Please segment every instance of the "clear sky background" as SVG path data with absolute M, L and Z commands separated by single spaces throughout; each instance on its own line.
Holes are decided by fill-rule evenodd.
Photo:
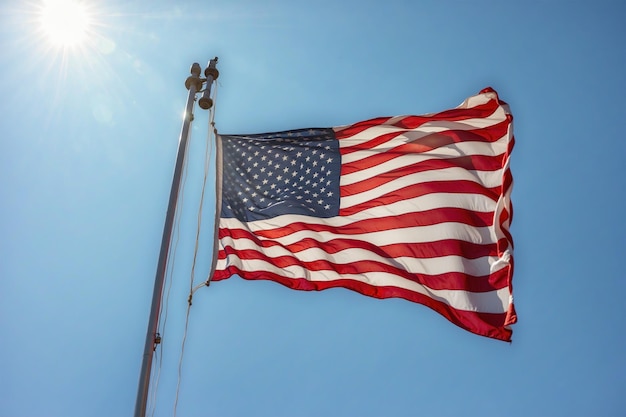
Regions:
M 519 320 L 510 344 L 477 336 L 458 328 L 428 308 L 402 300 L 376 300 L 342 289 L 301 293 L 271 282 L 248 282 L 235 277 L 195 292 L 184 353 L 177 416 L 623 416 L 626 412 L 626 319 L 624 125 L 626 118 L 626 2 L 620 1 L 278 1 L 85 1 L 93 16 L 89 35 L 79 46 L 63 50 L 44 36 L 37 21 L 40 1 L 2 1 L 0 8 L 0 417 L 128 416 L 133 412 L 157 259 L 187 90 L 183 87 L 191 64 L 219 56 L 219 85 L 215 121 L 222 133 L 257 133 L 297 128 L 337 126 L 379 116 L 428 113 L 452 108 L 485 87 L 492 86 L 511 107 L 515 120 L 516 147 L 512 155 L 515 257 L 514 293 Z M 209 114 L 196 108 L 162 355 L 155 416 L 172 416 L 190 278 Z M 214 172 L 210 172 L 194 281 L 205 281 L 211 258 L 214 205 Z

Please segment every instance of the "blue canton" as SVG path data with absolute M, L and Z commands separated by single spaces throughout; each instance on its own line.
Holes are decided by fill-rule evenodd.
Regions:
M 337 142 L 332 129 L 303 129 L 275 133 L 248 135 L 221 135 L 223 158 L 223 194 L 221 216 L 225 218 L 234 217 L 244 222 L 265 219 L 286 214 L 296 214 L 320 217 L 332 217 L 338 215 L 339 205 L 339 181 L 341 160 Z

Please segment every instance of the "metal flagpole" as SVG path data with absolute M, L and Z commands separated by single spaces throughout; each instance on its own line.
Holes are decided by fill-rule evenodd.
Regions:
M 202 91 L 202 86 L 206 81 L 206 87 L 200 105 L 204 109 L 210 108 L 213 104 L 210 98 L 210 91 L 212 83 L 219 74 L 215 66 L 217 62 L 217 57 L 211 60 L 205 71 L 206 79 L 200 77 L 201 68 L 198 63 L 193 63 L 190 70 L 191 74 L 185 81 L 185 86 L 189 90 L 183 122 L 179 140 L 176 163 L 173 177 L 168 206 L 155 278 L 155 282 L 149 319 L 146 336 L 134 415 L 136 417 L 145 417 L 148 395 L 153 353 L 160 341 L 158 333 L 158 319 L 167 265 L 167 259 L 173 230 L 173 226 L 188 140 L 190 126 L 193 119 L 193 108 L 197 92 Z

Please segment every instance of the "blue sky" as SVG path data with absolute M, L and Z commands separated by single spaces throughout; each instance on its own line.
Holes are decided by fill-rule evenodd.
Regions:
M 92 12 L 92 33 L 81 46 L 64 51 L 42 35 L 37 20 L 39 1 L 0 3 L 0 189 L 2 193 L 0 208 L 0 416 L 123 416 L 133 411 L 154 276 L 186 94 L 184 83 L 191 64 L 219 56 L 220 75 L 215 120 L 219 132 L 250 133 L 347 124 L 372 117 L 433 112 L 450 108 L 490 85 L 510 104 L 515 120 L 516 147 L 512 155 L 515 257 L 514 292 L 518 317 L 511 345 L 462 331 L 428 308 L 401 300 L 375 300 L 340 288 L 316 293 L 293 291 L 272 282 L 246 282 L 236 277 L 196 291 L 187 334 L 178 405 L 179 416 L 618 416 L 626 410 L 625 272 L 622 263 L 626 247 L 623 161 L 626 79 L 626 4 L 621 1 L 532 1 L 517 3 L 489 1 L 286 2 L 114 1 L 84 0 Z M 155 416 L 172 415 L 193 253 L 208 120 L 208 113 L 196 108 L 163 348 Z M 212 173 L 203 212 L 195 283 L 205 280 L 211 259 L 214 193 Z

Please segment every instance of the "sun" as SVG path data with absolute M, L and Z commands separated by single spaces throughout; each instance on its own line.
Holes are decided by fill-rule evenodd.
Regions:
M 53 45 L 61 47 L 69 47 L 78 46 L 86 40 L 89 32 L 92 21 L 89 11 L 85 4 L 78 0 L 44 0 L 39 15 L 39 19 L 44 37 Z

